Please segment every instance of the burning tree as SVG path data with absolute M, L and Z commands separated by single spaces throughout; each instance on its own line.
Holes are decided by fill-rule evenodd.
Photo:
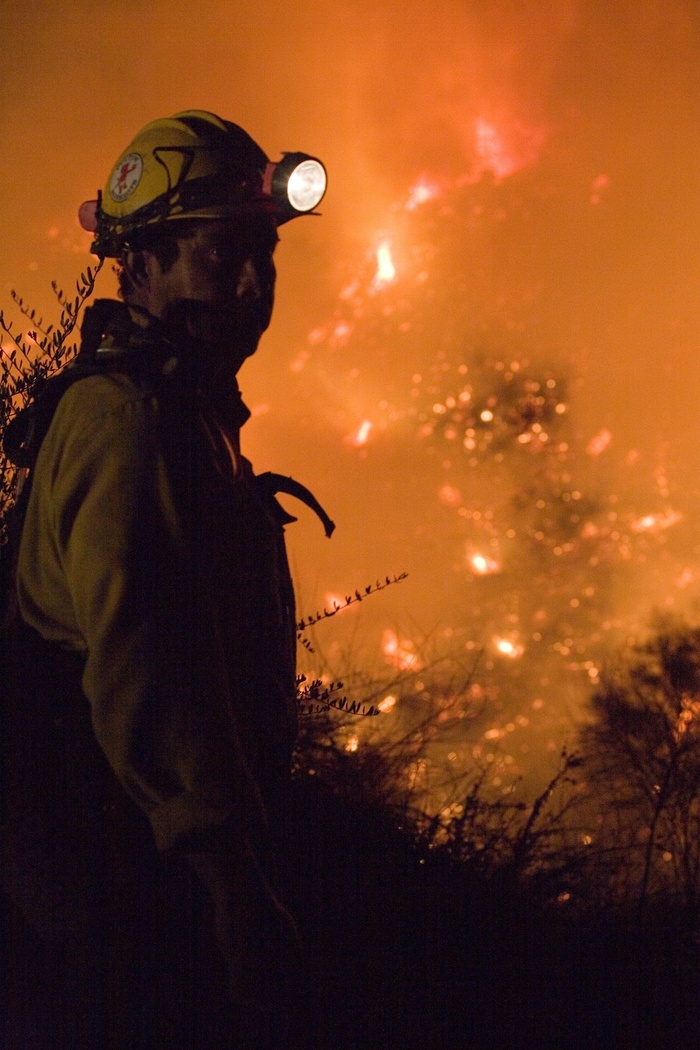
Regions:
M 641 630 L 653 602 L 676 600 L 698 573 L 671 553 L 669 538 L 682 526 L 665 477 L 642 478 L 635 457 L 621 458 L 606 427 L 585 433 L 575 419 L 576 375 L 569 347 L 542 346 L 535 317 L 542 290 L 527 282 L 528 267 L 519 265 L 503 286 L 492 276 L 494 251 L 526 257 L 533 228 L 551 232 L 569 208 L 580 222 L 591 201 L 566 202 L 541 184 L 539 173 L 528 169 L 500 176 L 494 169 L 450 182 L 423 177 L 394 209 L 370 250 L 348 267 L 332 318 L 312 330 L 290 365 L 299 382 L 299 396 L 324 405 L 318 426 L 339 431 L 345 457 L 363 458 L 373 493 L 381 493 L 387 534 L 412 578 L 428 617 L 440 620 L 440 638 L 458 666 L 480 654 L 477 675 L 454 701 L 463 714 L 461 740 L 431 747 L 431 759 L 467 770 L 482 760 L 490 765 L 488 784 L 504 792 L 521 776 L 547 777 L 608 655 L 625 636 Z M 378 645 L 387 664 L 404 669 L 413 682 L 389 715 L 394 720 L 416 703 L 439 710 L 458 676 L 443 663 L 444 679 L 439 681 L 422 638 L 394 627 L 381 629 Z M 400 494 L 410 493 L 409 516 Z

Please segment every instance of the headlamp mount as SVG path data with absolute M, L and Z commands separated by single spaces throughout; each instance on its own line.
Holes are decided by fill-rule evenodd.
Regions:
M 263 195 L 269 195 L 280 210 L 283 222 L 300 215 L 313 213 L 325 194 L 327 186 L 327 175 L 324 165 L 316 158 L 302 152 L 285 152 L 280 162 L 267 164 L 263 182 Z

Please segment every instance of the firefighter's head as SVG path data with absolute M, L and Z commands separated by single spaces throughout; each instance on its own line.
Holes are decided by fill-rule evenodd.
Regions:
M 92 249 L 98 256 L 118 259 L 121 292 L 127 303 L 161 320 L 185 316 L 192 335 L 214 342 L 238 339 L 243 358 L 253 352 L 270 319 L 275 274 L 272 256 L 277 239 L 277 227 L 295 217 L 313 212 L 325 192 L 326 176 L 321 162 L 303 153 L 287 153 L 275 164 L 243 129 L 208 112 L 192 110 L 150 123 L 141 130 L 117 161 L 98 200 L 84 203 L 80 211 L 81 224 L 95 234 Z

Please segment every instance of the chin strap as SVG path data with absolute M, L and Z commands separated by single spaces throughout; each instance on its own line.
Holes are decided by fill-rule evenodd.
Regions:
M 308 488 L 292 478 L 272 472 L 267 472 L 257 476 L 256 480 L 265 495 L 273 499 L 279 491 L 295 497 L 309 507 L 320 519 L 324 527 L 326 537 L 330 538 L 335 528 L 335 524 Z M 298 520 L 280 507 L 283 515 L 282 523 L 289 523 Z

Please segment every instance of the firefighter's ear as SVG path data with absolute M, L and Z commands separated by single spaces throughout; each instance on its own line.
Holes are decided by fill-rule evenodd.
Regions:
M 135 290 L 142 290 L 148 285 L 150 278 L 150 261 L 148 257 L 151 254 L 141 250 L 126 249 L 123 254 L 121 260 L 121 264 L 124 272 L 129 282 Z

